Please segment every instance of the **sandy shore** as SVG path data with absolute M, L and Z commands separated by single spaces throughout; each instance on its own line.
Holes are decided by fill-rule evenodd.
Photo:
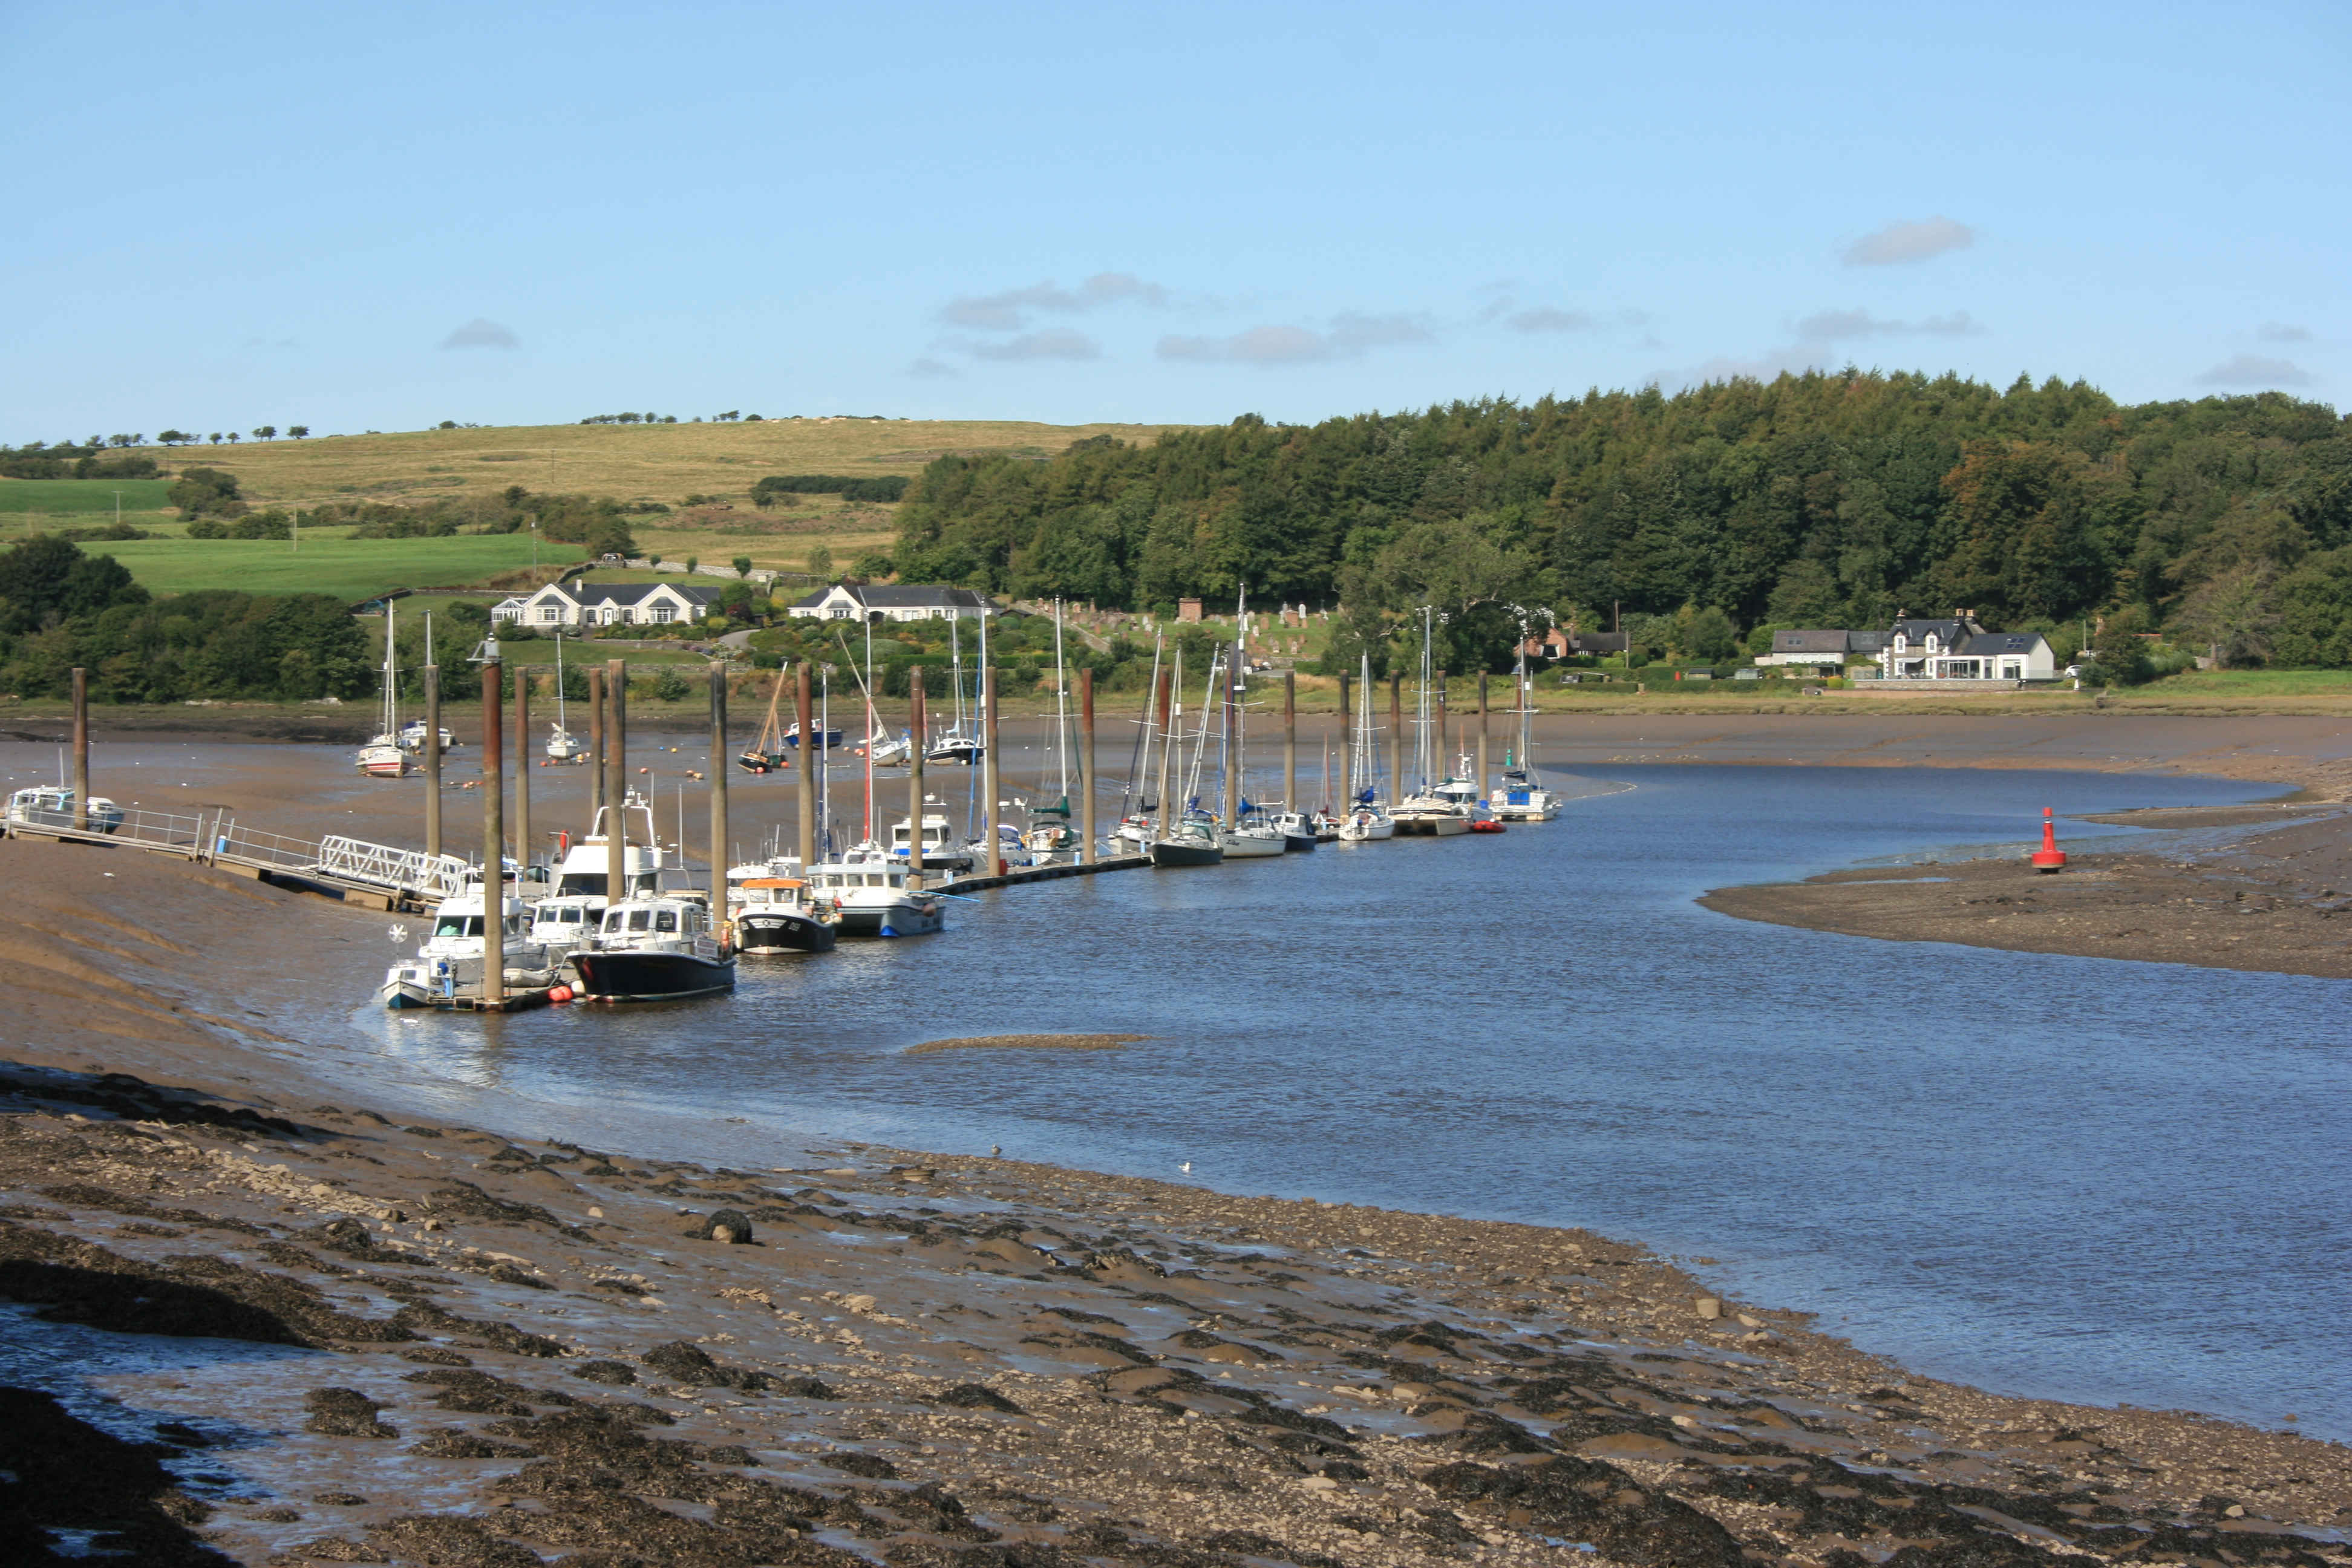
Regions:
M 929 1565 L 1551 1563 L 1570 1552 L 1630 1564 L 2005 1564 L 2053 1558 L 2313 1565 L 2347 1557 L 2332 1529 L 2352 1521 L 2352 1450 L 2191 1415 L 2009 1399 L 1910 1375 L 1768 1305 L 1712 1301 L 1688 1275 L 1632 1243 L 1583 1232 L 1243 1196 L 988 1159 L 832 1143 L 729 1168 L 549 1141 L 526 1125 L 479 1129 L 308 1084 L 285 1035 L 309 952 L 373 938 L 379 920 L 300 895 L 141 857 L 13 841 L 0 931 L 12 1025 L 0 1112 L 0 1297 L 14 1313 L 0 1389 L 0 1542 L 16 1561 L 96 1530 L 147 1562 Z

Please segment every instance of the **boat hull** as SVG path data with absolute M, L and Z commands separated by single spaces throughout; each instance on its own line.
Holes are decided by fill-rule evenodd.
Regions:
M 1385 841 L 1392 837 L 1398 830 L 1394 819 L 1382 816 L 1368 820 L 1350 819 L 1340 826 L 1336 836 L 1342 843 L 1358 843 Z
M 1320 840 L 1319 836 L 1311 832 L 1300 833 L 1285 833 L 1284 837 L 1284 848 L 1286 852 L 1301 852 L 1313 850 Z
M 1223 856 L 1227 860 L 1278 857 L 1285 853 L 1285 838 L 1278 837 L 1260 837 L 1234 833 L 1226 838 L 1223 847 Z
M 845 936 L 873 938 L 898 937 L 935 933 L 944 929 L 944 908 L 938 901 L 927 900 L 919 903 L 909 900 L 866 906 L 843 905 L 840 913 L 840 931 Z
M 1397 817 L 1395 830 L 1398 835 L 1445 837 L 1458 836 L 1468 832 L 1471 825 L 1468 818 L 1454 816 Z
M 582 952 L 573 955 L 572 965 L 580 976 L 582 999 L 603 1002 L 672 1000 L 730 991 L 736 984 L 736 962 L 732 959 L 706 959 L 692 953 L 667 952 Z
M 809 916 L 774 911 L 740 913 L 733 921 L 739 950 L 748 953 L 768 953 L 788 952 L 827 952 L 835 948 L 839 934 L 835 925 Z
M 1223 862 L 1224 849 L 1220 846 L 1158 840 L 1150 845 L 1149 852 L 1153 867 L 1168 868 L 1217 866 Z

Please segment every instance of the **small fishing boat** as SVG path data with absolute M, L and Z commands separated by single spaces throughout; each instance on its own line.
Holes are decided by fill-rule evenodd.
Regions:
M 414 957 L 391 965 L 379 994 L 385 1007 L 396 1010 L 432 1007 L 464 992 L 482 991 L 487 945 L 486 917 L 487 897 L 478 883 L 472 889 L 443 900 L 434 910 L 434 926 Z M 529 989 L 551 984 L 562 961 L 530 938 L 530 913 L 520 900 L 504 895 L 499 899 L 504 979 L 509 989 Z
M 748 953 L 794 952 L 820 952 L 834 950 L 839 933 L 840 916 L 836 908 L 810 897 L 807 879 L 790 877 L 760 877 L 734 884 L 742 897 L 733 904 L 730 917 L 739 951 Z
M 812 868 L 807 879 L 814 896 L 833 903 L 839 911 L 841 934 L 863 937 L 896 937 L 934 933 L 944 927 L 944 900 L 911 884 L 906 860 L 894 858 L 879 845 L 867 840 L 845 852 L 838 861 L 822 863 Z
M 976 766 L 984 755 L 985 748 L 977 738 L 964 733 L 960 727 L 950 729 L 928 747 L 925 753 L 926 762 L 959 763 Z
M 827 730 L 819 724 L 814 732 L 817 735 L 817 749 L 829 750 L 841 748 L 844 732 L 838 728 Z M 795 722 L 782 731 L 782 744 L 788 748 L 798 750 L 802 740 L 799 724 Z
M 77 794 L 70 785 L 37 785 L 16 791 L 9 796 L 6 807 L 6 820 L 29 826 L 73 828 Z M 88 805 L 87 823 L 89 830 L 110 834 L 116 832 L 125 817 L 121 808 L 109 797 L 92 796 Z
M 600 894 L 570 893 L 530 901 L 525 940 L 547 949 L 551 968 L 567 964 L 572 952 L 584 946 L 600 928 L 607 900 Z
M 572 955 L 583 999 L 610 1003 L 673 1000 L 732 990 L 736 982 L 736 958 L 710 930 L 710 911 L 702 899 L 664 895 L 631 899 L 605 910 L 602 926 L 589 945 Z

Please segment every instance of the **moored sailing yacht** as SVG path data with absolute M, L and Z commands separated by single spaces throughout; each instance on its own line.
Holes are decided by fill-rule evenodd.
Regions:
M 396 626 L 394 602 L 388 599 L 384 602 L 385 629 L 381 731 L 362 748 L 354 760 L 359 770 L 371 776 L 398 778 L 407 773 L 407 756 L 401 744 L 395 681 Z
M 1506 757 L 1499 782 L 1489 799 L 1495 816 L 1507 821 L 1551 821 L 1559 816 L 1560 800 L 1544 786 L 1533 763 L 1531 747 L 1532 681 L 1526 661 L 1527 627 L 1523 621 L 1516 676 L 1519 723 L 1516 746 Z
M 732 990 L 737 977 L 734 954 L 711 932 L 709 910 L 702 899 L 659 895 L 633 898 L 605 910 L 601 928 L 589 945 L 572 955 L 572 964 L 580 976 L 582 999 L 606 1002 L 672 1000 Z
M 569 764 L 586 760 L 587 744 L 569 731 L 563 680 L 562 634 L 559 630 L 555 635 L 556 651 L 556 690 L 559 706 L 559 714 L 545 745 L 545 756 L 554 763 Z
M 1399 835 L 1458 836 L 1470 831 L 1471 815 L 1463 800 L 1445 791 L 1448 781 L 1434 780 L 1444 737 L 1432 731 L 1431 692 L 1433 668 L 1433 608 L 1425 605 L 1417 707 L 1415 766 L 1423 785 L 1413 794 L 1400 800 L 1391 814 Z M 1475 799 L 1475 786 L 1467 792 Z
M 1348 776 L 1360 784 L 1354 800 L 1349 802 L 1337 827 L 1338 840 L 1346 844 L 1383 841 L 1393 837 L 1397 826 L 1380 799 L 1379 762 L 1373 738 L 1371 705 L 1368 696 L 1360 705 Z M 1368 694 L 1371 689 L 1368 655 L 1361 660 L 1360 690 Z

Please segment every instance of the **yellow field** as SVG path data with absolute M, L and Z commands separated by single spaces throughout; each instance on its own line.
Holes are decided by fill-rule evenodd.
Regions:
M 793 473 L 912 474 L 940 455 L 997 453 L 1045 458 L 1080 439 L 1105 433 L 1128 441 L 1150 441 L 1166 426 L 1105 425 L 1063 426 L 1021 422 L 819 419 L 644 426 L 562 426 L 443 430 L 247 443 L 236 447 L 151 448 L 167 467 L 213 466 L 237 474 L 244 496 L 258 504 L 308 505 L 360 500 L 414 501 L 493 491 L 519 483 L 533 490 L 660 501 L 677 508 L 689 494 L 713 494 L 749 511 L 748 491 L 761 476 Z M 837 497 L 804 498 L 824 510 L 839 510 Z M 867 532 L 887 535 L 887 523 Z

